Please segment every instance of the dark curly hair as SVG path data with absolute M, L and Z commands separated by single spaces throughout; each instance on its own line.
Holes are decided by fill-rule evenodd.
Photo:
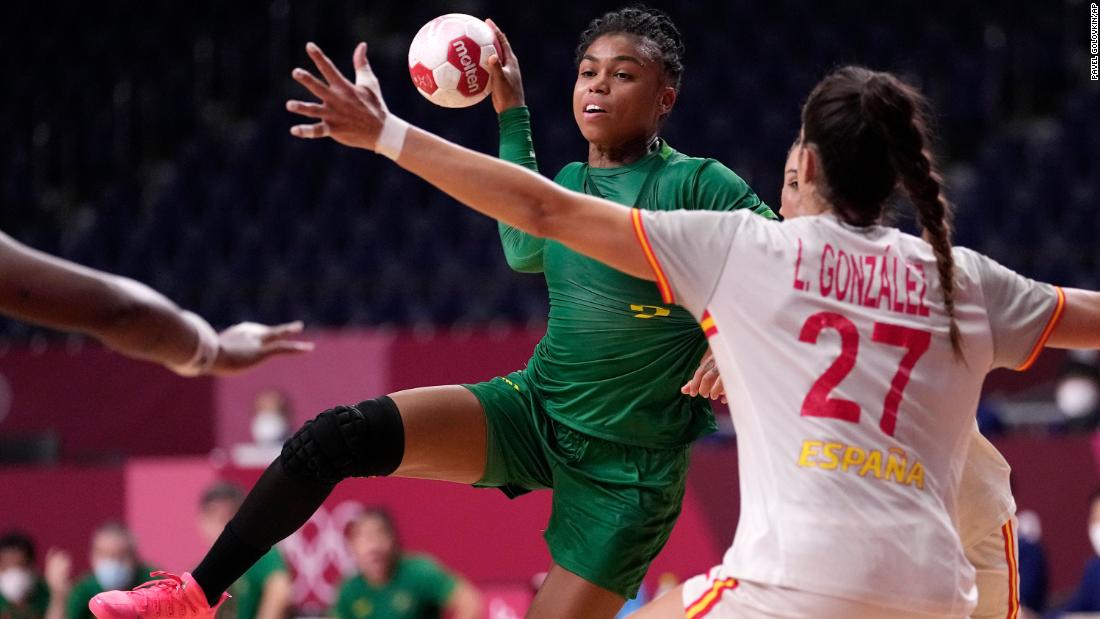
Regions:
M 662 11 L 642 5 L 636 5 L 607 13 L 591 21 L 582 34 L 575 55 L 575 62 L 579 66 L 583 56 L 591 44 L 599 37 L 610 34 L 627 34 L 637 36 L 655 48 L 651 50 L 653 56 L 661 59 L 665 74 L 674 89 L 679 91 L 683 70 L 684 45 L 679 31 L 668 15 Z

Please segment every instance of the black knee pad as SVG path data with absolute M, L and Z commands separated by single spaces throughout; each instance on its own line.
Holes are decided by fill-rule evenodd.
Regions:
M 404 450 L 404 428 L 398 409 L 390 398 L 385 396 L 351 406 L 339 406 L 325 411 L 306 423 L 284 444 L 280 458 L 289 477 L 307 481 L 317 481 L 334 484 L 348 477 L 386 476 L 395 471 L 401 462 Z

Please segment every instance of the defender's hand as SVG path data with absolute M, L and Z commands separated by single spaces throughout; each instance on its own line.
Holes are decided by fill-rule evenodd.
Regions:
M 699 367 L 692 378 L 681 389 L 682 393 L 692 396 L 701 396 L 713 400 L 721 398 L 722 403 L 727 403 L 721 377 L 713 357 L 713 352 L 709 348 L 701 359 Z
M 353 54 L 353 61 L 356 72 L 356 80 L 354 84 L 347 80 L 317 45 L 308 42 L 306 50 L 325 81 L 298 67 L 292 71 L 292 77 L 319 99 L 320 103 L 291 100 L 285 105 L 288 111 L 319 120 L 319 123 L 294 125 L 291 129 L 291 134 L 299 138 L 310 139 L 329 137 L 347 146 L 374 150 L 388 112 L 380 91 L 378 80 L 371 69 L 366 57 L 367 45 L 360 42 Z
M 488 59 L 490 70 L 491 98 L 495 111 L 499 114 L 509 109 L 525 105 L 521 73 L 518 61 L 506 37 L 493 20 L 487 18 L 486 22 L 493 31 L 496 37 L 497 47 L 500 51 L 499 55 L 495 54 Z
M 230 327 L 219 334 L 219 351 L 210 373 L 217 375 L 228 375 L 247 369 L 264 361 L 273 356 L 284 354 L 299 354 L 313 350 L 313 342 L 292 339 L 303 330 L 303 323 L 299 321 L 271 327 L 256 323 L 246 322 Z

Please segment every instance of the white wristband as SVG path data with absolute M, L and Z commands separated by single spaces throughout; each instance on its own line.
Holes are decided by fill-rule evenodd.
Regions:
M 393 160 L 396 161 L 401 153 L 409 126 L 409 124 L 388 111 L 383 127 L 376 144 L 376 152 Z
M 219 341 L 218 334 L 206 320 L 190 311 L 185 311 L 183 315 L 184 319 L 195 328 L 197 335 L 196 351 L 187 362 L 180 364 L 166 364 L 171 370 L 182 376 L 189 377 L 197 376 L 206 373 L 212 366 L 217 357 L 219 350 Z

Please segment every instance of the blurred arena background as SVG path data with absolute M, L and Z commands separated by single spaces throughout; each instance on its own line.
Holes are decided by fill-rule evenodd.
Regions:
M 288 72 L 307 63 L 302 46 L 313 39 L 348 70 L 353 43 L 366 39 L 389 106 L 407 119 L 469 147 L 496 153 L 496 119 L 488 101 L 465 111 L 436 108 L 415 93 L 404 61 L 410 39 L 423 22 L 448 11 L 493 18 L 508 34 L 522 65 L 541 171 L 548 175 L 586 153 L 570 112 L 574 46 L 587 21 L 623 2 L 370 2 L 366 0 L 216 2 L 86 2 L 51 0 L 7 3 L 0 21 L 0 229 L 32 247 L 145 282 L 222 328 L 239 320 L 305 320 L 318 349 L 308 357 L 276 361 L 240 378 L 181 380 L 165 370 L 128 361 L 80 338 L 0 319 L 0 529 L 29 531 L 40 546 L 68 549 L 82 570 L 90 533 L 106 520 L 121 520 L 134 530 L 143 557 L 154 565 L 182 571 L 206 550 L 193 525 L 199 493 L 218 478 L 251 484 L 271 454 L 250 432 L 261 391 L 276 390 L 293 427 L 327 406 L 411 386 L 482 380 L 522 366 L 541 333 L 548 306 L 542 277 L 512 273 L 502 258 L 495 223 L 460 208 L 434 189 L 370 154 L 291 138 L 284 100 L 298 91 Z M 784 154 L 798 131 L 801 100 L 829 67 L 854 62 L 902 73 L 923 88 L 936 105 L 949 195 L 958 208 L 956 239 L 1029 276 L 1069 286 L 1100 288 L 1100 86 L 1089 78 L 1089 3 L 1077 0 L 996 3 L 944 0 L 724 2 L 650 3 L 671 13 L 688 45 L 683 89 L 664 136 L 680 151 L 719 159 L 744 177 L 765 201 L 777 208 Z M 540 537 L 550 505 L 546 492 L 508 501 L 496 492 L 426 482 L 371 480 L 344 484 L 317 519 L 283 548 L 295 577 L 295 606 L 301 614 L 323 614 L 347 560 L 340 519 L 346 504 L 386 505 L 395 513 L 406 547 L 429 552 L 500 600 L 492 617 L 521 611 L 532 575 L 550 564 Z M 1031 372 L 991 375 L 979 422 L 1014 466 L 1022 533 L 1045 549 L 1047 600 L 1052 604 L 1074 587 L 1092 550 L 1087 535 L 1089 496 L 1100 484 L 1098 358 L 1047 351 Z M 737 517 L 736 438 L 728 431 L 697 446 L 684 517 L 647 581 L 651 590 L 665 571 L 683 578 L 718 561 Z

